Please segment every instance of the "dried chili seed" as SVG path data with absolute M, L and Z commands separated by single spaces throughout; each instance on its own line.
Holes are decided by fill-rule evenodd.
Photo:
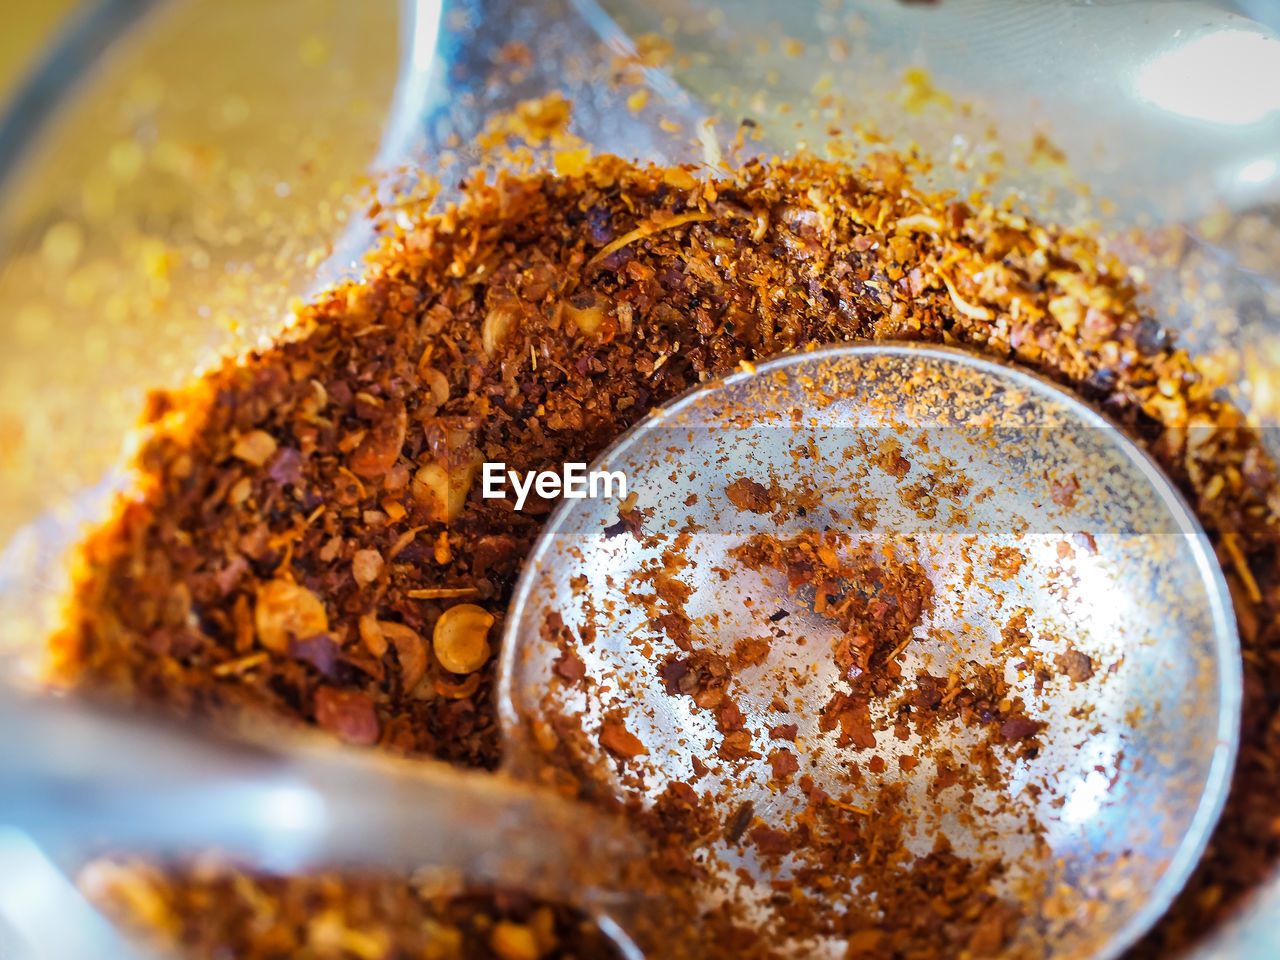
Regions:
M 291 640 L 309 638 L 328 631 L 329 623 L 324 604 L 315 594 L 290 580 L 278 579 L 262 585 L 257 592 L 254 614 L 254 624 L 259 643 L 278 654 L 288 652 Z
M 585 335 L 594 335 L 600 330 L 605 318 L 603 309 L 592 297 L 580 298 L 581 306 L 571 302 L 565 304 L 563 316 Z
M 480 463 L 472 458 L 451 471 L 440 463 L 434 462 L 423 465 L 414 476 L 411 483 L 411 493 L 415 501 L 425 507 L 432 522 L 442 523 L 457 519 L 462 515 L 467 496 Z
M 381 625 L 374 614 L 365 614 L 358 619 L 358 631 L 363 644 L 372 656 L 380 658 L 384 655 L 387 649 L 387 640 Z
M 450 388 L 446 375 L 430 364 L 419 365 L 419 374 L 428 387 L 433 404 L 437 407 L 442 406 L 450 397 Z
M 412 691 L 424 677 L 428 667 L 428 655 L 426 645 L 421 636 L 413 629 L 403 624 L 386 621 L 379 621 L 378 626 L 383 637 L 395 647 L 401 670 L 401 679 L 405 690 Z M 470 671 L 452 671 L 461 673 Z
M 457 682 L 441 677 L 436 677 L 433 681 L 432 687 L 438 695 L 447 699 L 456 700 L 466 699 L 474 695 L 479 688 L 481 680 L 480 674 L 474 673 Z
M 366 586 L 376 580 L 381 572 L 384 564 L 382 556 L 376 549 L 365 549 L 356 551 L 352 559 L 352 573 L 357 585 Z
M 509 338 L 519 325 L 519 315 L 514 309 L 508 306 L 496 306 L 488 311 L 483 322 L 482 329 L 483 347 L 486 354 L 491 357 L 497 355 L 503 343 Z
M 491 652 L 487 634 L 495 619 L 487 610 L 474 604 L 457 604 L 446 610 L 436 623 L 433 634 L 433 648 L 437 659 L 446 670 L 456 674 L 470 674 L 480 669 L 489 659 Z
M 277 449 L 276 441 L 270 434 L 262 430 L 253 430 L 237 439 L 232 449 L 233 455 L 242 460 L 254 466 L 262 466 L 270 459 Z

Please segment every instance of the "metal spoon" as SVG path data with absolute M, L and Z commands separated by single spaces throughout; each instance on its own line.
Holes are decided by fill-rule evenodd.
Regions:
M 6 696 L 0 700 L 0 728 L 9 732 L 0 748 L 0 822 L 26 830 L 56 857 L 83 859 L 87 851 L 150 853 L 168 858 L 211 850 L 268 871 L 286 873 L 319 868 L 388 869 L 407 872 L 436 870 L 442 883 L 521 890 L 595 914 L 624 912 L 631 869 L 645 849 L 616 819 L 547 790 L 520 783 L 497 772 L 466 771 L 441 762 L 403 759 L 334 747 L 331 742 L 296 731 L 261 727 L 236 738 L 75 701 Z M 24 930 L 44 946 L 41 955 L 60 960 L 59 939 L 46 929 Z M 628 958 L 640 955 L 606 915 L 600 923 Z M 38 915 L 11 918 L 20 929 L 30 927 Z M 52 891 L 66 910 L 74 908 L 65 892 Z M 119 946 L 100 955 L 128 956 L 127 948 Z M 101 929 L 94 934 L 101 945 L 110 935 Z
M 554 721 L 579 723 L 573 765 L 596 791 L 647 807 L 674 781 L 683 781 L 726 816 L 747 808 L 749 823 L 786 831 L 808 804 L 795 782 L 779 787 L 767 758 L 773 747 L 798 747 L 801 773 L 853 809 L 870 809 L 890 783 L 903 789 L 915 828 L 906 846 L 924 856 L 942 835 L 961 856 L 1000 856 L 1007 866 L 997 890 L 1008 898 L 1050 906 L 1027 911 L 1008 945 L 1048 957 L 1115 958 L 1167 908 L 1200 856 L 1224 800 L 1237 743 L 1241 689 L 1237 634 L 1225 582 L 1207 540 L 1174 487 L 1126 435 L 1072 395 L 1022 370 L 942 347 L 844 345 L 782 357 L 696 389 L 656 412 L 615 443 L 592 467 L 625 473 L 633 500 L 563 500 L 527 562 L 507 619 L 498 698 L 509 758 L 535 777 Z M 733 551 L 757 533 L 783 538 L 829 529 L 924 567 L 933 583 L 933 606 L 895 656 L 905 686 L 922 671 L 941 678 L 995 665 L 1040 728 L 1036 750 L 1017 748 L 1025 730 L 1007 726 L 997 747 L 1005 789 L 930 791 L 942 747 L 961 758 L 983 743 L 981 726 L 940 723 L 932 734 L 895 738 L 896 697 L 869 698 L 875 748 L 840 745 L 841 726 L 823 731 L 820 721 L 834 692 L 853 689 L 833 650 L 842 638 L 834 621 L 818 613 L 812 589 L 789 590 L 784 577 L 744 567 Z M 765 660 L 736 668 L 729 690 L 745 717 L 755 755 L 733 760 L 711 713 L 671 688 L 663 667 L 699 648 L 733 661 L 738 643 L 764 637 L 769 645 Z M 787 863 L 778 867 L 741 836 L 708 842 L 699 861 L 711 877 L 694 891 L 707 907 L 729 900 L 766 939 L 773 922 L 769 881 L 798 882 Z M 772 488 L 775 500 L 809 490 L 803 509 L 741 510 L 727 488 L 742 477 Z M 654 583 L 666 574 L 690 591 L 679 610 L 692 625 L 682 644 L 659 618 L 674 608 Z M 646 753 L 623 760 L 602 745 L 605 717 L 638 739 Z M 800 935 L 785 946 L 796 956 L 844 956 L 844 942 Z M 585 681 L 567 683 L 556 669 L 568 651 L 585 665 Z M 847 765 L 879 755 L 884 773 L 851 781 Z M 1002 634 L 1026 610 L 1024 647 L 1011 653 Z M 796 744 L 769 738 L 771 727 L 796 724 Z M 543 630 L 551 613 L 562 618 L 568 632 Z M 1041 823 L 1038 839 L 1024 826 L 1027 815 Z M 739 869 L 762 883 L 738 883 Z M 869 880 L 856 896 L 876 896 Z

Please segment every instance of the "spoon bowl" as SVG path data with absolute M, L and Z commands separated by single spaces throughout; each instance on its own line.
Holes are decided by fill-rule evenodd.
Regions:
M 611 796 L 669 833 L 671 798 L 678 795 L 717 825 L 690 845 L 689 859 L 704 875 L 688 889 L 703 911 L 727 912 L 790 955 L 841 956 L 869 926 L 908 927 L 926 907 L 913 897 L 940 851 L 984 875 L 987 923 L 965 935 L 988 952 L 1059 958 L 1114 958 L 1164 912 L 1197 860 L 1222 806 L 1236 746 L 1241 683 L 1236 631 L 1225 584 L 1204 534 L 1172 485 L 1126 435 L 1072 395 L 1026 372 L 947 348 L 880 344 L 843 346 L 785 356 L 699 388 L 651 415 L 603 454 L 591 468 L 625 473 L 628 497 L 564 500 L 527 563 L 507 620 L 498 695 L 508 762 L 521 777 L 567 769 L 593 793 Z M 821 905 L 797 918 L 794 893 L 778 906 L 781 887 Z

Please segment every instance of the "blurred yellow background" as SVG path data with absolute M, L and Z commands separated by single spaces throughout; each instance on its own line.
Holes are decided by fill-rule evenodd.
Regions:
M 375 157 L 398 73 L 399 0 L 173 0 L 153 4 L 84 74 L 67 64 L 76 82 L 34 132 L 0 194 L 0 425 L 0 540 L 69 504 L 69 519 L 91 511 L 76 499 L 117 470 L 149 387 L 178 385 L 225 352 L 251 345 L 286 319 L 292 298 L 305 295 L 319 284 L 318 269 L 354 221 L 352 252 L 360 248 L 362 179 Z M 102 0 L 0 0 L 0 110 L 81 6 Z
M 7 101 L 14 87 L 32 66 L 68 16 L 79 4 L 80 0 L 37 0 L 7 5 L 0 12 L 0 102 Z

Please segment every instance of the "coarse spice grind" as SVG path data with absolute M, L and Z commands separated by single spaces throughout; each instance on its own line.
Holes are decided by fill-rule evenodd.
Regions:
M 133 488 L 84 546 L 66 626 L 53 640 L 56 676 L 65 684 L 220 724 L 266 715 L 315 725 L 345 742 L 490 769 L 499 762 L 491 683 L 507 597 L 551 503 L 531 498 L 522 512 L 478 493 L 475 476 L 485 460 L 526 472 L 589 459 L 654 406 L 709 377 L 805 344 L 885 339 L 955 343 L 1024 364 L 1075 389 L 1138 436 L 1193 504 L 1223 563 L 1241 629 L 1245 677 L 1241 752 L 1231 798 L 1201 867 L 1161 924 L 1131 955 L 1163 958 L 1204 931 L 1280 859 L 1280 700 L 1280 589 L 1276 572 L 1280 499 L 1274 465 L 1238 410 L 1222 402 L 1142 307 L 1125 268 L 1086 233 L 1035 222 L 1007 207 L 922 191 L 913 184 L 910 159 L 876 153 L 859 166 L 810 158 L 747 162 L 715 179 L 605 156 L 575 164 L 575 171 L 473 178 L 456 208 L 401 221 L 371 257 L 365 276 L 321 295 L 276 342 L 149 400 Z M 194 957 L 497 957 L 507 960 L 608 955 L 608 947 L 581 917 L 510 891 L 474 896 L 401 876 L 268 877 L 206 860 L 176 866 L 101 859 L 83 870 L 82 885 L 120 921 Z M 879 930 L 850 940 L 850 955 L 919 958 L 1000 955 L 1002 924 L 983 908 L 983 877 L 943 857 L 915 868 L 936 881 L 896 903 L 887 896 Z M 745 937 L 720 943 L 726 957 L 770 949 Z

